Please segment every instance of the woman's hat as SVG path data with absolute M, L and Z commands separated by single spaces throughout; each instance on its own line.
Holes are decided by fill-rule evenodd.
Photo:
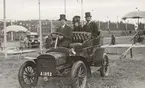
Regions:
M 59 21 L 63 19 L 66 21 L 67 21 L 66 16 L 65 14 L 60 14 L 60 18 Z
M 81 17 L 77 15 L 73 17 L 73 22 L 80 22 L 80 19 Z

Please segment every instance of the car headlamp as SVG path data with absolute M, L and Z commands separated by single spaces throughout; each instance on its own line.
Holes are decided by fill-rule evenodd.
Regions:
M 71 48 L 69 52 L 70 52 L 70 56 L 75 55 L 76 55 L 75 49 L 73 48 Z

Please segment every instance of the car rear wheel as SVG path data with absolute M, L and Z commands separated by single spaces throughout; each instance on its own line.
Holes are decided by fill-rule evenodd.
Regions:
M 34 62 L 30 61 L 27 61 L 23 64 L 22 65 L 19 70 L 18 77 L 19 82 L 22 88 L 29 88 L 33 87 L 37 85 L 38 77 L 36 74 L 36 64 Z
M 107 55 L 105 54 L 103 58 L 103 61 L 100 72 L 101 77 L 104 77 L 109 75 L 109 59 Z
M 83 61 L 77 61 L 73 64 L 72 69 L 71 75 L 72 79 L 72 84 L 73 88 L 85 88 L 87 80 L 87 70 L 86 66 Z

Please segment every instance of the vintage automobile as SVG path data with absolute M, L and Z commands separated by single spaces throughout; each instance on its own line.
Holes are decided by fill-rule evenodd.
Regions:
M 42 53 L 37 56 L 37 58 L 26 58 L 30 60 L 27 61 L 20 67 L 18 75 L 19 82 L 22 88 L 30 88 L 31 86 L 35 86 L 37 85 L 38 77 L 43 77 L 44 81 L 47 81 L 49 78 L 54 77 L 70 77 L 71 79 L 72 84 L 73 88 L 85 88 L 87 80 L 87 78 L 91 77 L 91 66 L 99 68 L 96 70 L 100 71 L 100 75 L 103 77 L 108 76 L 109 70 L 109 60 L 107 54 L 104 53 L 104 48 L 101 48 L 101 46 L 99 43 L 100 40 L 99 37 L 95 39 L 98 40 L 98 44 L 97 44 L 93 46 L 91 45 L 92 39 L 88 39 L 90 34 L 86 32 L 74 32 L 73 35 L 72 43 L 71 43 L 69 48 L 61 47 L 59 45 L 59 37 L 62 36 L 65 38 L 65 37 L 63 34 L 55 32 L 56 33 L 51 33 L 51 35 L 56 35 L 56 37 L 54 47 L 52 47 L 46 50 L 46 52 Z
M 39 35 L 35 32 L 31 32 L 27 34 L 28 42 L 28 47 L 31 48 L 35 47 L 39 47 L 40 43 L 39 39 Z

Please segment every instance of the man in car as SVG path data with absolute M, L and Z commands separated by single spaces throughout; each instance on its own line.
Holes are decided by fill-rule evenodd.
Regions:
M 90 32 L 91 34 L 91 38 L 89 39 L 93 39 L 92 44 L 93 45 L 97 45 L 99 41 L 100 43 L 100 40 L 99 39 L 95 39 L 100 35 L 100 32 L 96 23 L 97 22 L 92 21 L 92 17 L 90 12 L 86 12 L 85 15 L 86 23 L 83 27 L 83 30 L 87 32 Z
M 65 36 L 63 37 L 59 37 L 59 43 L 58 41 L 59 44 L 57 45 L 64 47 L 69 47 L 70 44 L 72 39 L 72 28 L 67 25 L 66 22 L 67 20 L 65 15 L 63 14 L 61 14 L 60 17 L 59 22 L 60 20 L 60 24 L 61 24 L 59 28 L 56 29 L 56 32 L 59 32 L 63 34 Z

